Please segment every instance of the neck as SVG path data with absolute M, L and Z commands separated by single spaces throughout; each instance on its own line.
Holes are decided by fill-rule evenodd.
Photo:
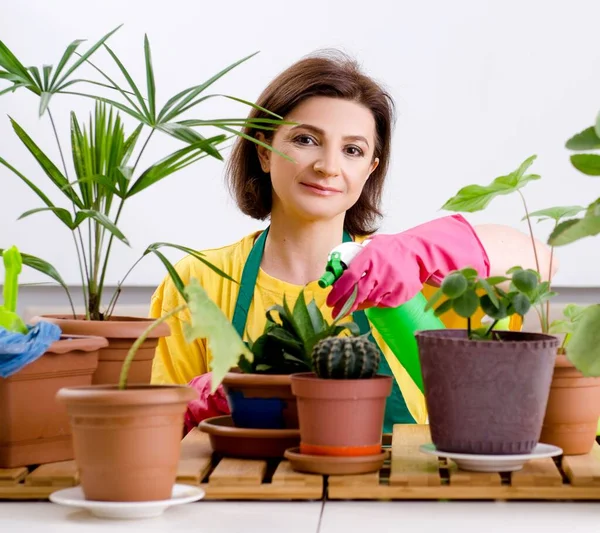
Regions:
M 301 221 L 295 221 L 281 217 L 274 211 L 271 216 L 271 224 L 265 245 L 264 253 L 260 267 L 268 274 L 282 281 L 301 286 L 320 278 L 326 267 L 328 256 L 332 249 L 340 244 L 343 239 L 343 217 L 327 221 L 311 222 Z

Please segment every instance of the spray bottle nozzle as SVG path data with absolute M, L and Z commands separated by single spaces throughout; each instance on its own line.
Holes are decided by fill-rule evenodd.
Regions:
M 343 271 L 347 268 L 345 264 L 341 261 L 341 255 L 338 251 L 334 251 L 330 254 L 327 265 L 325 273 L 321 277 L 318 282 L 318 283 L 321 288 L 325 288 L 330 286 L 342 275 Z
M 319 287 L 324 288 L 331 286 L 336 280 L 337 279 L 334 273 L 329 271 L 326 271 L 319 280 L 318 283 Z

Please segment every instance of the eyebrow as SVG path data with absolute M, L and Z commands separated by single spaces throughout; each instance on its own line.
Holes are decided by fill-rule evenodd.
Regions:
M 320 135 L 325 135 L 325 131 L 322 129 L 316 126 L 308 124 L 299 124 L 293 127 L 292 127 L 290 131 L 294 131 L 298 129 L 305 129 L 310 130 Z M 370 147 L 369 143 L 365 137 L 360 135 L 352 135 L 348 136 L 344 136 L 344 140 L 361 141 L 365 143 L 369 147 Z

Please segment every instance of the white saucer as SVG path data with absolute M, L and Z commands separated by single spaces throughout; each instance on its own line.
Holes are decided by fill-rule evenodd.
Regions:
M 456 453 L 437 450 L 434 444 L 431 443 L 420 446 L 420 451 L 426 454 L 452 459 L 460 469 L 465 470 L 479 472 L 509 472 L 521 470 L 526 462 L 530 460 L 558 456 L 564 452 L 561 448 L 551 445 L 538 443 L 530 454 L 499 455 L 488 455 Z
M 161 515 L 167 507 L 193 502 L 203 498 L 206 494 L 201 488 L 183 484 L 174 484 L 171 500 L 139 502 L 111 502 L 86 500 L 82 488 L 78 486 L 53 492 L 49 497 L 50 501 L 57 504 L 89 510 L 94 516 L 102 518 L 123 519 L 151 518 Z

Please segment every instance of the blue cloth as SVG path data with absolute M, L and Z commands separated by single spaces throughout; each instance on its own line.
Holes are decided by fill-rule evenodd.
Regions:
M 4 328 L 0 328 L 0 377 L 5 378 L 9 377 L 36 360 L 46 352 L 50 345 L 59 339 L 62 332 L 59 326 L 51 323 L 42 321 L 34 326 L 28 326 L 28 334 L 16 333 L 9 331 Z

